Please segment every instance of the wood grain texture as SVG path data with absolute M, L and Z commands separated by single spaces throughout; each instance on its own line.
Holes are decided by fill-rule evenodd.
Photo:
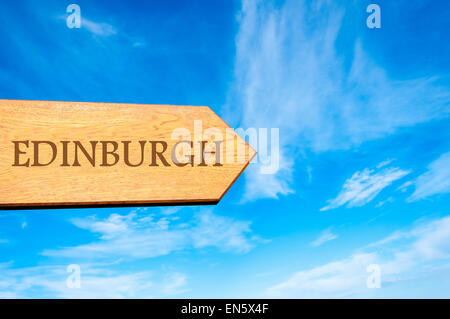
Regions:
M 114 166 L 104 167 L 97 164 L 94 168 L 83 154 L 79 152 L 80 166 L 61 167 L 61 141 L 80 141 L 89 151 L 90 141 L 132 141 L 129 158 L 132 163 L 139 163 L 141 155 L 139 151 L 138 141 L 166 141 L 168 146 L 166 158 L 170 159 L 170 151 L 182 138 L 174 139 L 172 134 L 176 128 L 187 128 L 194 136 L 194 120 L 202 120 L 203 129 L 214 127 L 223 132 L 223 146 L 230 137 L 224 131 L 230 127 L 208 107 L 200 106 L 180 106 L 74 102 L 0 100 L 0 208 L 29 207 L 60 207 L 134 205 L 147 205 L 217 203 L 249 163 L 256 152 L 250 147 L 233 131 L 232 139 L 245 145 L 246 152 L 235 155 L 236 162 L 221 161 L 223 166 L 199 165 L 180 167 L 175 165 L 154 167 L 148 165 L 150 160 L 150 150 L 146 149 L 146 158 L 143 165 L 132 167 L 126 165 L 122 159 Z M 16 153 L 13 141 L 50 141 L 58 146 L 56 158 L 51 165 L 39 167 L 14 166 Z M 26 153 L 20 155 L 21 164 L 28 160 L 33 161 L 33 148 L 31 144 L 27 147 L 21 144 L 20 149 Z M 52 153 L 49 145 L 42 145 L 39 160 L 44 163 L 52 158 Z M 73 144 L 68 150 L 69 164 L 74 162 Z M 102 159 L 101 146 L 94 149 L 97 162 Z M 221 153 L 225 157 L 231 149 L 227 148 Z M 221 140 L 216 135 L 210 142 Z

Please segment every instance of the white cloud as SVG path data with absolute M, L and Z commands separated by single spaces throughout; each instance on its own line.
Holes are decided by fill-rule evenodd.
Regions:
M 248 252 L 253 246 L 255 239 L 251 237 L 250 222 L 235 220 L 231 218 L 215 215 L 209 211 L 205 210 L 195 214 L 193 218 L 186 222 L 179 221 L 178 218 L 163 213 L 163 217 L 152 214 L 139 215 L 134 212 L 127 215 L 112 214 L 103 219 L 92 216 L 81 219 L 75 219 L 71 222 L 76 226 L 88 230 L 99 235 L 99 240 L 83 245 L 52 250 L 45 250 L 42 254 L 48 256 L 87 258 L 115 258 L 119 257 L 138 258 L 149 258 L 168 254 L 174 251 L 191 248 L 198 248 L 215 247 L 221 250 L 240 253 Z
M 142 48 L 147 46 L 146 40 L 132 36 L 123 30 L 121 30 L 110 24 L 106 23 L 101 23 L 88 19 L 82 17 L 81 27 L 88 31 L 96 38 L 106 38 L 116 36 L 120 39 L 126 41 L 130 45 L 135 48 Z
M 162 291 L 164 294 L 171 295 L 177 295 L 183 293 L 187 291 L 186 284 L 187 286 L 187 276 L 183 274 L 179 273 L 172 273 L 166 281 Z
M 93 20 L 84 17 L 83 13 L 81 16 L 81 29 L 88 31 L 96 40 L 103 38 L 117 37 L 116 39 L 124 40 L 130 45 L 135 48 L 143 48 L 147 46 L 147 42 L 142 38 L 135 37 L 120 29 L 111 24 L 103 22 L 97 22 Z M 68 16 L 68 15 L 59 15 L 56 19 L 66 21 Z
M 319 246 L 329 241 L 331 241 L 338 238 L 338 236 L 337 235 L 332 233 L 331 228 L 328 228 L 321 233 L 317 239 L 312 242 L 311 243 L 312 246 Z
M 412 279 L 420 277 L 424 272 L 428 276 L 432 275 L 432 271 L 439 262 L 448 262 L 450 258 L 450 216 L 441 218 L 417 225 L 409 231 L 399 231 L 379 241 L 360 249 L 357 253 L 343 259 L 327 263 L 321 266 L 297 272 L 282 282 L 266 289 L 267 295 L 275 297 L 322 297 L 351 297 L 366 296 L 369 292 L 366 283 L 368 277 L 367 266 L 374 264 L 380 265 L 381 273 L 382 293 L 387 293 L 388 287 L 383 287 L 384 283 L 393 288 L 396 283 L 400 284 L 404 279 Z M 405 291 L 401 290 L 404 296 Z
M 251 164 L 246 168 L 245 173 L 246 186 L 243 198 L 242 199 L 242 203 L 244 203 L 256 200 L 260 198 L 267 198 L 278 199 L 280 195 L 284 196 L 295 192 L 290 185 L 292 170 L 292 165 L 291 161 L 286 160 L 282 154 L 280 154 L 280 161 L 281 163 L 277 174 L 261 174 L 259 164 Z
M 107 23 L 101 23 L 95 22 L 85 18 L 82 18 L 82 20 L 81 27 L 87 29 L 87 30 L 95 35 L 105 37 L 117 34 L 117 32 L 113 26 Z
M 96 36 L 101 37 L 107 37 L 115 35 L 118 33 L 115 27 L 110 24 L 101 22 L 96 22 L 92 20 L 85 18 L 83 14 L 81 16 L 81 28 L 86 30 Z M 68 17 L 68 15 L 59 15 L 56 19 L 66 21 Z
M 97 239 L 87 244 L 59 249 L 46 250 L 42 253 L 47 256 L 61 258 L 68 261 L 55 265 L 24 268 L 14 268 L 12 263 L 0 264 L 0 297 L 9 298 L 51 297 L 66 298 L 144 298 L 178 296 L 189 291 L 187 274 L 174 270 L 130 270 L 136 267 L 125 267 L 127 262 L 134 263 L 136 259 L 161 256 L 178 250 L 216 248 L 222 251 L 241 253 L 248 252 L 259 239 L 251 233 L 249 222 L 213 214 L 209 209 L 203 209 L 196 212 L 191 208 L 182 208 L 184 214 L 175 214 L 179 211 L 165 208 L 145 209 L 137 208 L 126 214 L 112 213 L 103 218 L 92 216 L 70 220 L 73 225 L 91 232 Z M 80 262 L 81 272 L 81 288 L 67 288 L 66 280 L 71 274 L 66 271 L 67 264 Z
M 375 207 L 379 208 L 377 207 L 381 207 L 388 203 L 390 203 L 394 202 L 394 198 L 392 197 L 387 198 L 386 200 L 378 202 L 375 206 Z
M 253 246 L 250 239 L 246 235 L 251 233 L 250 228 L 250 222 L 236 221 L 229 218 L 215 215 L 211 213 L 197 215 L 197 222 L 191 231 L 189 231 L 193 246 L 197 248 L 212 246 L 221 248 L 227 251 L 244 252 L 248 252 Z
M 367 265 L 373 264 L 377 260 L 375 254 L 357 254 L 345 259 L 330 263 L 308 270 L 297 272 L 285 281 L 267 289 L 268 296 L 279 297 L 285 296 L 294 297 L 307 297 L 312 298 L 320 296 L 330 296 L 324 294 L 336 294 L 337 298 L 340 293 L 358 288 L 364 288 L 365 284 L 365 278 L 367 277 L 366 270 Z
M 335 199 L 329 201 L 329 204 L 320 210 L 323 211 L 336 208 L 345 205 L 348 207 L 363 206 L 372 200 L 385 188 L 390 185 L 395 181 L 410 173 L 398 168 L 383 168 L 385 165 L 378 165 L 376 169 L 369 169 L 367 168 L 362 171 L 358 171 L 350 178 L 346 180 L 341 191 Z
M 294 160 L 287 161 L 286 156 L 292 156 L 304 147 L 317 152 L 349 148 L 370 140 L 384 137 L 395 132 L 399 128 L 450 115 L 447 106 L 450 99 L 450 92 L 440 85 L 437 78 L 424 78 L 400 80 L 392 78 L 366 54 L 362 44 L 355 39 L 353 43 L 344 45 L 349 51 L 337 51 L 336 43 L 346 11 L 341 2 L 288 0 L 277 6 L 268 1 L 244 0 L 238 21 L 239 28 L 236 40 L 235 80 L 230 91 L 227 105 L 228 120 L 244 127 L 280 127 L 280 147 L 285 155 L 279 170 L 266 187 L 261 187 L 261 180 L 267 178 L 248 173 L 246 179 L 246 192 L 253 192 L 252 198 L 273 198 L 291 193 L 295 188 L 291 186 Z
M 410 201 L 414 201 L 438 194 L 444 194 L 450 192 L 450 152 L 449 152 L 442 155 L 437 159 L 428 165 L 428 170 L 422 175 L 418 177 L 414 184 L 415 186 L 415 190 L 413 194 L 407 199 Z
M 413 182 L 411 181 L 407 181 L 400 186 L 396 189 L 402 192 L 406 192 L 408 188 L 412 185 L 413 185 Z
M 80 279 L 81 288 L 68 288 L 67 279 L 71 274 L 66 271 L 67 265 L 53 266 L 40 266 L 25 268 L 13 268 L 11 264 L 3 266 L 0 275 L 0 297 L 5 298 L 43 298 L 47 297 L 68 298 L 151 298 L 169 296 L 175 296 L 187 291 L 187 276 L 177 272 L 156 275 L 153 271 L 144 271 L 132 272 L 113 270 L 107 265 L 92 265 L 84 264 L 80 265 L 81 270 Z

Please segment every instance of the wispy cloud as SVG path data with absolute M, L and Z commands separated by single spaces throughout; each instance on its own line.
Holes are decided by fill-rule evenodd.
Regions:
M 80 288 L 69 288 L 66 281 L 70 275 L 66 270 L 68 265 L 52 266 L 40 266 L 25 268 L 15 268 L 10 264 L 1 266 L 0 281 L 0 298 L 32 298 L 38 295 L 42 298 L 50 296 L 61 298 L 152 298 L 170 296 L 175 296 L 187 291 L 187 276 L 178 272 L 157 274 L 153 271 L 144 271 L 132 272 L 113 270 L 107 265 L 102 266 L 85 264 L 80 265 Z
M 343 259 L 335 261 L 310 269 L 300 271 L 294 274 L 284 281 L 267 289 L 266 295 L 280 297 L 306 297 L 310 298 L 317 297 L 352 297 L 365 296 L 369 291 L 365 284 L 368 277 L 367 266 L 374 264 L 380 266 L 382 287 L 386 284 L 391 287 L 405 279 L 412 279 L 420 277 L 424 272 L 428 276 L 434 275 L 432 271 L 438 262 L 448 262 L 450 258 L 450 218 L 449 216 L 420 224 L 408 231 L 399 231 L 377 242 L 367 246 L 357 253 Z M 404 293 L 400 295 L 395 297 L 404 297 Z M 384 287 L 384 294 L 388 288 Z
M 449 152 L 442 155 L 437 159 L 427 166 L 428 170 L 422 175 L 418 177 L 414 184 L 415 186 L 415 190 L 413 194 L 408 198 L 408 201 L 414 201 L 438 194 L 444 194 L 450 192 L 450 152 Z
M 215 247 L 224 251 L 243 253 L 247 252 L 254 246 L 255 237 L 251 236 L 250 222 L 235 220 L 231 218 L 216 215 L 205 209 L 195 214 L 193 218 L 187 221 L 181 221 L 175 216 L 170 215 L 156 216 L 152 214 L 139 214 L 135 212 L 126 215 L 112 214 L 103 220 L 93 216 L 72 221 L 75 226 L 99 234 L 99 240 L 83 245 L 51 250 L 45 250 L 42 254 L 48 256 L 87 258 L 116 258 L 120 257 L 137 258 L 149 258 L 168 254 L 174 251 L 185 249 Z
M 245 172 L 246 188 L 242 199 L 242 203 L 254 201 L 263 198 L 277 199 L 281 196 L 289 195 L 294 193 L 294 190 L 291 186 L 291 175 L 293 170 L 291 161 L 283 160 L 284 156 L 280 155 L 281 163 L 279 172 L 276 174 L 261 174 L 258 166 L 252 164 L 248 166 Z
M 400 186 L 396 189 L 402 192 L 406 192 L 409 187 L 413 185 L 413 182 L 411 181 L 407 181 Z
M 81 24 L 80 28 L 89 32 L 93 35 L 95 36 L 102 37 L 107 37 L 111 36 L 119 34 L 118 33 L 118 32 L 114 26 L 108 23 L 102 22 L 98 22 L 91 20 L 87 18 L 82 14 L 81 17 Z M 58 20 L 61 20 L 66 21 L 68 17 L 68 13 L 67 15 L 61 15 L 57 16 Z
M 129 43 L 132 47 L 137 48 L 141 48 L 146 47 L 147 43 L 143 38 L 133 36 L 117 27 L 112 24 L 104 22 L 99 22 L 86 18 L 82 13 L 81 20 L 81 29 L 85 30 L 91 34 L 94 38 L 98 40 L 104 38 L 104 39 L 109 38 L 116 37 L 125 41 Z M 57 19 L 66 21 L 68 15 L 59 15 Z
M 328 228 L 321 233 L 317 239 L 312 242 L 311 241 L 311 245 L 315 247 L 338 238 L 338 237 L 336 234 L 332 233 L 332 229 L 330 228 Z
M 185 274 L 179 273 L 173 273 L 165 280 L 165 284 L 162 291 L 164 294 L 171 295 L 177 295 L 183 293 L 187 291 L 187 277 Z
M 375 206 L 375 207 L 379 208 L 377 207 L 381 207 L 388 203 L 390 203 L 394 202 L 394 198 L 392 197 L 387 198 L 386 200 L 378 202 Z
M 111 25 L 107 23 L 101 23 L 95 22 L 85 18 L 82 18 L 82 20 L 81 27 L 84 28 L 93 34 L 97 36 L 108 37 L 106 36 L 111 36 L 117 34 L 117 32 L 115 28 Z
M 235 80 L 229 95 L 228 111 L 229 119 L 245 127 L 280 127 L 280 147 L 284 155 L 278 173 L 270 178 L 270 184 L 260 188 L 262 178 L 253 173 L 246 175 L 246 192 L 253 192 L 253 198 L 273 198 L 291 193 L 294 188 L 292 176 L 295 161 L 287 157 L 305 148 L 318 152 L 354 147 L 366 141 L 384 137 L 395 132 L 398 128 L 412 125 L 433 119 L 448 116 L 449 90 L 439 84 L 439 79 L 432 77 L 402 80 L 391 78 L 388 72 L 374 62 L 365 51 L 362 43 L 355 38 L 352 45 L 336 46 L 344 18 L 348 9 L 342 3 L 327 1 L 310 1 L 287 0 L 281 5 L 274 5 L 269 1 L 243 0 L 239 20 L 239 29 L 236 41 Z
M 323 296 L 327 293 L 332 295 L 335 294 L 337 298 L 339 293 L 352 291 L 356 288 L 363 288 L 365 284 L 365 280 L 366 276 L 365 269 L 368 265 L 375 263 L 377 259 L 375 254 L 356 254 L 345 259 L 330 263 L 308 270 L 298 272 L 285 281 L 267 289 L 267 295 L 277 297 L 308 297 L 314 298 L 319 295 Z
M 341 191 L 335 199 L 330 200 L 328 205 L 322 208 L 321 211 L 332 209 L 345 205 L 348 207 L 363 206 L 372 200 L 385 188 L 390 185 L 395 181 L 410 173 L 409 172 L 395 167 L 391 168 L 384 168 L 384 165 L 378 165 L 376 169 L 371 169 L 367 168 L 362 171 L 358 171 L 350 178 L 346 180 Z

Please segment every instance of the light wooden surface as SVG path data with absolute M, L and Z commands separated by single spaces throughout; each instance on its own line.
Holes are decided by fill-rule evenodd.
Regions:
M 167 156 L 170 160 L 170 151 L 177 141 L 172 138 L 172 131 L 177 128 L 187 128 L 194 134 L 194 120 L 202 120 L 203 128 L 216 127 L 223 131 L 223 136 L 228 125 L 215 114 L 209 107 L 199 106 L 185 106 L 66 102 L 0 100 L 0 208 L 50 206 L 87 206 L 153 204 L 174 204 L 217 203 L 255 155 L 255 151 L 246 144 L 247 149 L 240 163 L 229 163 L 222 161 L 223 166 L 218 167 L 211 164 L 205 167 L 193 166 L 177 167 L 170 162 L 171 166 L 148 167 L 150 155 L 148 150 L 144 164 L 138 167 L 128 167 L 121 158 L 117 165 L 111 167 L 91 166 L 82 153 L 79 155 L 81 167 L 61 167 L 61 144 L 58 144 L 58 154 L 54 164 L 42 167 L 13 167 L 15 156 L 13 141 L 52 141 L 56 144 L 62 141 L 80 141 L 89 149 L 89 141 L 131 141 L 135 144 L 130 150 L 130 160 L 135 163 L 141 161 L 137 141 L 166 141 L 168 145 Z M 28 157 L 32 163 L 32 144 L 28 148 L 20 146 L 27 154 L 20 155 L 23 163 Z M 49 148 L 42 146 L 41 162 L 50 159 Z M 97 145 L 96 154 L 97 161 L 101 159 L 101 148 Z M 73 151 L 68 153 L 71 164 L 73 163 Z M 236 133 L 233 138 L 243 141 Z

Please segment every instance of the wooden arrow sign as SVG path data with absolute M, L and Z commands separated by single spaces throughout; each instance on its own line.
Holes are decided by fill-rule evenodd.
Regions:
M 208 107 L 71 102 L 0 100 L 0 209 L 50 207 L 163 205 L 168 204 L 216 204 L 222 197 L 255 155 L 255 151 Z

